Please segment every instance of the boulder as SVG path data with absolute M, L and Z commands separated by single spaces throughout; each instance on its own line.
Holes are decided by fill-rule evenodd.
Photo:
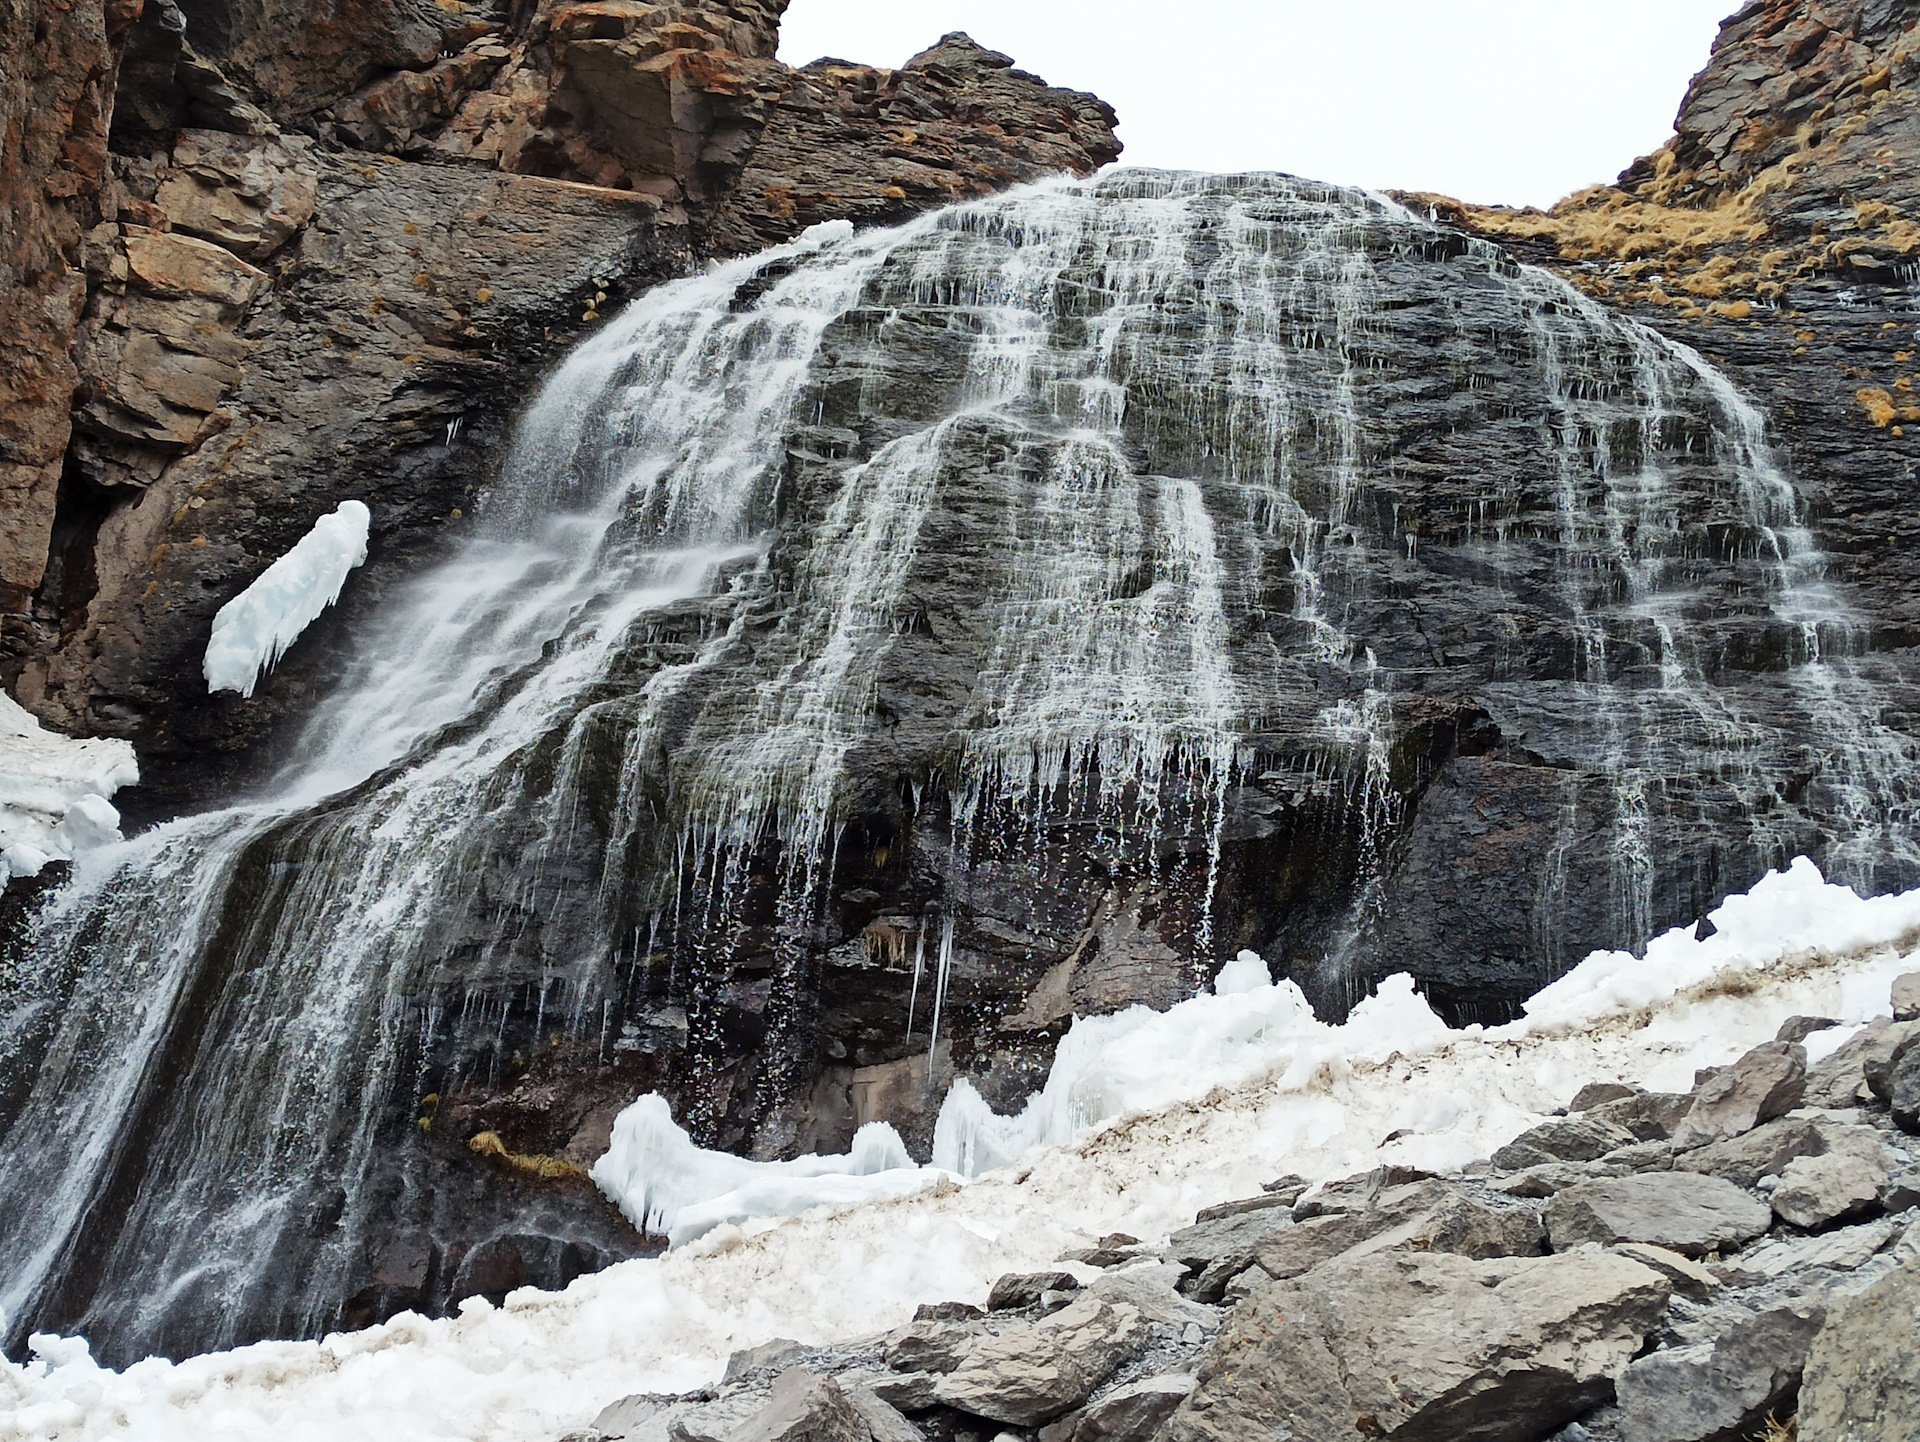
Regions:
M 989 1312 L 1022 1309 L 1038 1304 L 1046 1293 L 1070 1293 L 1080 1290 L 1082 1284 L 1071 1273 L 1057 1270 L 1011 1274 L 998 1278 L 990 1290 L 986 1306 Z
M 1712 1265 L 1714 1273 L 1732 1286 L 1747 1286 L 1767 1283 L 1787 1274 L 1813 1272 L 1850 1272 L 1860 1267 L 1886 1246 L 1895 1233 L 1894 1223 L 1884 1218 L 1813 1235 L 1788 1236 L 1758 1244 L 1734 1257 Z
M 1579 1089 L 1568 1106 L 1569 1113 L 1579 1113 L 1607 1103 L 1631 1098 L 1639 1094 L 1640 1088 L 1625 1083 L 1603 1081 L 1586 1084 Z
M 1891 1167 L 1884 1157 L 1878 1162 L 1856 1151 L 1831 1151 L 1820 1156 L 1796 1158 L 1780 1173 L 1780 1184 L 1769 1197 L 1774 1212 L 1783 1222 L 1813 1230 L 1879 1210 L 1881 1192 L 1891 1180 Z
M 1920 1020 L 1920 972 L 1909 972 L 1895 979 L 1891 989 L 1891 1005 L 1895 1022 L 1909 1022 Z
M 1739 1187 L 1753 1187 L 1762 1176 L 1779 1175 L 1792 1160 L 1821 1153 L 1826 1146 L 1814 1121 L 1804 1117 L 1782 1117 L 1736 1137 L 1675 1154 L 1672 1163 L 1673 1169 L 1719 1177 Z
M 1920 1327 L 1920 1263 L 1910 1262 L 1834 1308 L 1814 1340 L 1806 1366 L 1799 1413 L 1799 1436 L 1810 1442 L 1912 1442 L 1916 1418 L 1920 1418 L 1920 1349 L 1914 1342 Z
M 1686 1172 L 1660 1172 L 1589 1182 L 1558 1192 L 1546 1208 L 1546 1227 L 1554 1251 L 1565 1251 L 1585 1243 L 1647 1242 L 1693 1257 L 1729 1249 L 1765 1232 L 1772 1221 L 1771 1209 L 1744 1190 L 1720 1178 Z
M 873 1388 L 852 1384 L 842 1377 L 842 1387 L 847 1400 L 869 1431 L 872 1442 L 925 1442 L 925 1434 L 905 1417 L 900 1410 L 885 1400 Z
M 1518 1198 L 1535 1199 L 1549 1198 L 1561 1190 L 1590 1180 L 1624 1174 L 1624 1169 L 1603 1163 L 1550 1163 L 1531 1167 L 1489 1181 L 1490 1189 L 1502 1195 Z
M 927 1412 L 940 1404 L 934 1390 L 942 1374 L 931 1372 L 856 1371 L 842 1376 L 843 1385 L 865 1389 L 890 1406 L 904 1413 Z
M 833 1378 L 818 1376 L 796 1367 L 779 1375 L 766 1406 L 742 1427 L 724 1437 L 724 1442 L 874 1442 L 872 1430 L 852 1401 Z
M 1721 1287 L 1721 1280 L 1704 1267 L 1676 1252 L 1649 1243 L 1625 1243 L 1610 1249 L 1616 1254 L 1646 1266 L 1666 1277 L 1676 1293 L 1699 1300 L 1709 1296 Z
M 1196 1214 L 1195 1225 L 1240 1215 L 1273 1210 L 1277 1208 L 1289 1209 L 1307 1187 L 1302 1181 L 1297 1189 L 1284 1187 L 1278 1190 L 1262 1192 L 1259 1196 L 1235 1200 L 1203 1208 Z
M 1677 1148 L 1691 1148 L 1741 1134 L 1800 1105 L 1806 1086 L 1807 1063 L 1805 1049 L 1797 1044 L 1774 1041 L 1753 1048 L 1731 1066 L 1716 1071 L 1695 1089 L 1693 1102 L 1671 1137 Z
M 1641 1142 L 1668 1141 L 1694 1102 L 1689 1093 L 1641 1092 L 1629 1097 L 1604 1103 L 1591 1109 L 1594 1115 L 1624 1128 Z
M 1038 1442 L 1151 1442 L 1172 1412 L 1190 1395 L 1197 1381 L 1193 1375 L 1156 1376 L 1115 1388 L 1097 1401 L 1041 1429 Z
M 1890 1178 L 1880 1197 L 1881 1206 L 1888 1212 L 1902 1212 L 1920 1205 L 1920 1168 L 1909 1168 L 1895 1172 Z
M 1538 1214 L 1524 1206 L 1496 1207 L 1474 1201 L 1445 1183 L 1432 1181 L 1391 1189 L 1369 1210 L 1319 1216 L 1271 1234 L 1255 1248 L 1255 1262 L 1269 1277 L 1291 1279 L 1340 1255 L 1407 1248 L 1481 1258 L 1535 1254 L 1542 1248 L 1542 1229 Z
M 1083 1403 L 1121 1365 L 1142 1354 L 1151 1340 L 1151 1326 L 1136 1307 L 1085 1296 L 1044 1320 L 978 1340 L 951 1371 L 936 1384 L 935 1395 L 942 1404 L 974 1416 L 1022 1427 L 1044 1423 Z
M 727 1383 L 738 1381 L 756 1372 L 790 1363 L 807 1349 L 799 1342 L 782 1338 L 777 1338 L 750 1348 L 738 1350 L 730 1355 L 725 1368 L 723 1380 Z
M 1770 1414 L 1789 1411 L 1811 1344 L 1826 1315 L 1819 1301 L 1798 1299 L 1727 1328 L 1712 1342 L 1658 1350 L 1631 1363 L 1617 1382 L 1620 1442 L 1737 1442 L 1754 1434 Z
M 1795 1015 L 1784 1022 L 1776 1033 L 1775 1041 L 1795 1043 L 1803 1042 L 1810 1036 L 1820 1031 L 1827 1030 L 1842 1024 L 1834 1018 Z
M 1217 1300 L 1227 1281 L 1253 1264 L 1258 1248 L 1270 1237 L 1295 1226 L 1287 1209 L 1282 1207 L 1216 1217 L 1174 1233 L 1169 1240 L 1168 1255 L 1188 1268 L 1195 1277 L 1185 1285 L 1189 1294 L 1204 1300 Z
M 1656 1272 L 1622 1257 L 1591 1251 L 1549 1258 L 1476 1260 L 1444 1254 L 1392 1253 L 1333 1263 L 1294 1280 L 1272 1284 L 1239 1307 L 1200 1371 L 1198 1386 L 1158 1434 L 1162 1442 L 1244 1442 L 1253 1438 L 1290 1438 L 1294 1442 L 1351 1442 L 1362 1436 L 1504 1442 L 1533 1442 L 1613 1395 L 1611 1378 L 1631 1359 L 1665 1312 L 1670 1287 Z
M 1295 1200 L 1292 1213 L 1295 1221 L 1304 1221 L 1318 1216 L 1366 1210 L 1374 1206 L 1387 1191 L 1432 1178 L 1431 1174 L 1418 1169 L 1395 1166 L 1380 1166 L 1367 1171 L 1331 1181 Z
M 1887 1102 L 1894 1123 L 1909 1134 L 1920 1133 L 1920 1035 L 1908 1039 L 1894 1052 L 1884 1072 L 1877 1072 L 1869 1076 L 1869 1084 L 1875 1094 Z
M 883 1355 L 889 1367 L 900 1372 L 948 1372 L 958 1365 L 962 1356 L 983 1333 L 978 1329 L 959 1322 L 917 1319 L 888 1334 L 883 1344 Z
M 1809 1069 L 1803 1104 L 1812 1107 L 1846 1107 L 1858 1104 L 1866 1093 L 1864 1065 L 1886 1042 L 1888 1033 L 1909 1024 L 1891 1022 L 1885 1018 L 1878 1018 L 1858 1030 L 1827 1058 Z M 1895 1040 L 1905 1032 L 1895 1031 Z
M 1544 1123 L 1529 1130 L 1494 1152 L 1491 1160 L 1496 1168 L 1509 1171 L 1556 1162 L 1583 1162 L 1595 1160 L 1639 1140 L 1633 1133 L 1614 1122 L 1588 1111 Z

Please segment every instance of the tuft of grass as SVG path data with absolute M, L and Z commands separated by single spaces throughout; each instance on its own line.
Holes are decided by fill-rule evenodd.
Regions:
M 470 1138 L 467 1144 L 470 1151 L 516 1172 L 548 1180 L 588 1180 L 587 1171 L 575 1163 L 551 1156 L 536 1154 L 521 1154 L 511 1151 L 496 1132 L 490 1130 L 481 1132 Z

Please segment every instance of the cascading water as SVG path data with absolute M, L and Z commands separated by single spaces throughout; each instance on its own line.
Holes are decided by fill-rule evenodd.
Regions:
M 818 235 L 645 296 L 562 365 L 530 409 L 479 536 L 402 596 L 302 740 L 300 762 L 243 805 L 171 824 L 85 862 L 39 916 L 25 968 L 0 985 L 0 1305 L 14 1326 L 80 1328 L 116 1358 L 327 1328 L 421 1194 L 402 1168 L 423 1096 L 498 1076 L 513 1049 L 563 1037 L 594 1065 L 637 1020 L 685 1016 L 664 1083 L 702 1135 L 748 1141 L 814 1079 L 825 993 L 895 988 L 884 1018 L 857 1020 L 856 1061 L 989 1040 L 1045 968 L 1085 956 L 1099 916 L 1126 909 L 1193 981 L 1248 943 L 1350 1002 L 1373 934 L 1412 915 L 1393 882 L 1428 785 L 1479 715 L 1542 798 L 1512 931 L 1583 949 L 1639 941 L 1667 916 L 1658 877 L 1723 891 L 1822 841 L 1842 878 L 1914 874 L 1912 745 L 1853 656 L 1861 647 L 1748 402 L 1699 358 L 1568 289 L 1367 195 L 1283 179 L 1126 173 L 1032 187 L 882 233 Z M 1567 878 L 1604 866 L 1604 904 Z

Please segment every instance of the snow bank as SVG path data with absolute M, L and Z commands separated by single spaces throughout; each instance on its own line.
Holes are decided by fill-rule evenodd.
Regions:
M 1671 933 L 1652 964 L 1601 953 L 1544 992 L 1530 1015 L 1502 1029 L 1447 1031 L 1398 983 L 1344 1028 L 1307 1022 L 1284 987 L 1261 987 L 1186 1004 L 1157 1036 L 1145 1021 L 1111 1028 L 1075 1062 L 1084 1107 L 1136 1047 L 1158 1076 L 1128 1096 L 1188 1095 L 1150 1114 L 1115 1117 L 1075 1144 L 1032 1151 L 1020 1167 L 842 1211 L 820 1209 L 748 1237 L 739 1225 L 716 1225 L 692 1245 L 581 1279 L 562 1293 L 515 1292 L 502 1308 L 469 1301 L 458 1318 L 432 1323 L 410 1315 L 317 1343 L 267 1343 L 177 1363 L 151 1359 L 117 1375 L 95 1367 L 79 1342 L 40 1337 L 32 1363 L 0 1366 L 0 1440 L 66 1442 L 129 1436 L 145 1442 L 335 1442 L 375 1435 L 385 1442 L 549 1442 L 624 1394 L 687 1389 L 717 1379 L 729 1352 L 780 1336 L 818 1343 L 851 1339 L 905 1321 L 921 1301 L 982 1298 L 998 1274 L 1037 1267 L 1112 1230 L 1154 1239 L 1189 1221 L 1197 1206 L 1251 1192 L 1286 1171 L 1324 1180 L 1385 1161 L 1442 1170 L 1485 1155 L 1598 1079 L 1683 1091 L 1699 1066 L 1726 1064 L 1798 1013 L 1861 1021 L 1886 1011 L 1892 977 L 1919 965 L 1920 891 L 1866 903 L 1799 864 L 1714 913 L 1715 937 Z M 677 1148 L 655 1112 L 651 1144 L 686 1172 L 706 1165 Z M 1250 1073 L 1258 1045 L 1244 1024 L 1272 1042 L 1262 1072 Z M 1200 1048 L 1209 1033 L 1230 1045 L 1218 1067 Z M 1188 1063 L 1150 1053 L 1160 1042 L 1187 1048 Z M 1260 1013 L 1261 1022 L 1234 1023 L 1226 1002 Z M 1202 1073 L 1182 1083 L 1176 1073 L 1199 1055 Z
M 624 1109 L 615 1121 L 609 1148 L 589 1172 L 593 1180 L 639 1230 L 665 1234 L 674 1246 L 700 1236 L 720 1225 L 794 1215 L 822 1205 L 845 1206 L 905 1195 L 939 1180 L 939 1172 L 915 1165 L 895 1129 L 884 1123 L 869 1123 L 856 1131 L 848 1155 L 806 1156 L 789 1161 L 759 1162 L 700 1148 L 672 1119 L 667 1101 L 651 1093 Z
M 70 860 L 88 848 L 120 839 L 118 812 L 108 799 L 121 787 L 136 784 L 140 776 L 133 747 L 125 741 L 108 739 L 76 740 L 46 730 L 10 697 L 0 693 L 0 887 L 13 878 L 35 876 L 49 861 Z
M 250 698 L 261 675 L 275 664 L 314 620 L 336 601 L 350 572 L 365 562 L 371 515 L 365 503 L 349 499 L 315 523 L 309 533 L 218 612 L 213 622 L 203 668 L 209 691 L 231 690 Z

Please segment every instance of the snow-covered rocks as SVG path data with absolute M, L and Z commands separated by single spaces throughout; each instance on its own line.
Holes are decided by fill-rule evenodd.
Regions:
M 349 574 L 366 560 L 371 515 L 365 503 L 350 499 L 319 520 L 294 547 L 268 567 L 254 582 L 220 609 L 213 622 L 203 665 L 208 691 L 232 690 L 250 698 L 261 676 L 274 665 L 314 620 L 337 600 Z
M 72 739 L 44 729 L 34 717 L 5 694 L 0 694 L 0 887 L 12 878 L 35 876 L 51 861 L 70 860 L 92 847 L 119 840 L 120 815 L 109 799 L 119 788 L 137 783 L 139 771 L 133 748 L 125 741 L 106 739 Z

